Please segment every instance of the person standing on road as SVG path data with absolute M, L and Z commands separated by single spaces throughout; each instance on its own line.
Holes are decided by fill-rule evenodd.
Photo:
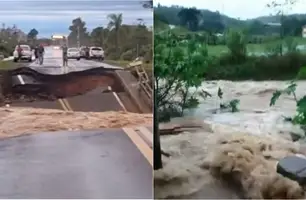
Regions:
M 38 55 L 40 62 L 40 64 L 43 64 L 43 58 L 45 50 L 44 49 L 43 45 L 41 44 L 38 49 Z
M 67 66 L 68 64 L 68 59 L 67 54 L 68 48 L 66 44 L 64 44 L 62 48 L 62 52 L 63 62 L 63 66 Z
M 20 45 L 21 44 L 18 44 L 17 49 L 18 56 L 18 60 L 21 60 L 22 54 L 22 49 Z
M 39 59 L 38 49 L 39 51 L 39 47 L 37 44 L 34 49 L 35 60 L 37 64 L 39 62 L 38 57 Z
M 44 60 L 45 49 L 43 45 L 41 43 L 38 48 L 38 55 L 40 62 L 40 64 L 43 64 Z
M 86 59 L 89 59 L 90 55 L 89 51 L 90 51 L 89 47 L 87 46 L 86 45 L 85 51 Z

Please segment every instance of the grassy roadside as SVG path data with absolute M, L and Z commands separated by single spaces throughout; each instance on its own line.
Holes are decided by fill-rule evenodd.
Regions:
M 124 68 L 127 67 L 128 64 L 132 62 L 130 61 L 118 60 L 114 61 L 116 60 L 105 60 L 104 62 L 111 65 L 119 66 Z M 143 66 L 145 70 L 149 73 L 153 71 L 153 64 L 151 63 L 144 63 Z
M 2 70 L 6 70 L 15 69 L 19 67 L 21 67 L 19 63 L 16 63 L 12 61 L 0 61 L 0 69 Z

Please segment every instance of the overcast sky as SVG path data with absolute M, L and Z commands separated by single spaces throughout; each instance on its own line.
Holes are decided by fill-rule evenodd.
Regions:
M 188 1 L 184 0 L 154 0 L 154 5 L 160 4 L 169 6 L 174 5 L 178 5 L 186 7 L 195 7 L 199 9 L 207 9 L 213 11 L 218 11 L 227 15 L 231 17 L 245 19 L 254 18 L 259 16 L 268 15 L 274 12 L 266 7 L 267 3 L 271 2 L 271 0 L 192 0 Z M 298 0 L 300 1 L 293 6 L 292 5 L 292 9 L 287 11 L 288 14 L 293 13 L 306 13 L 306 0 Z M 285 0 L 277 0 L 281 2 Z
M 108 22 L 107 15 L 113 13 L 117 14 L 122 13 L 123 15 L 123 24 L 135 24 L 138 18 L 142 18 L 146 25 L 153 25 L 153 15 L 151 9 L 144 9 L 139 0 L 70 0 L 0 0 L 0 25 L 4 22 L 7 26 L 11 26 L 14 24 L 25 32 L 28 33 L 30 29 L 35 28 L 40 32 L 39 36 L 49 37 L 53 34 L 65 34 L 69 33 L 68 28 L 74 18 L 80 17 L 85 21 L 89 30 L 90 30 L 98 26 L 107 26 Z

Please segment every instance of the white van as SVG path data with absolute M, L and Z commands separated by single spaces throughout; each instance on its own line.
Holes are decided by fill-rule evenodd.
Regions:
M 21 54 L 21 60 L 26 60 L 30 62 L 32 62 L 32 58 L 33 54 L 30 46 L 28 45 L 20 45 L 21 49 L 22 49 Z M 17 62 L 19 58 L 18 51 L 17 52 L 18 46 L 18 44 L 15 48 L 14 53 L 13 51 L 14 62 Z

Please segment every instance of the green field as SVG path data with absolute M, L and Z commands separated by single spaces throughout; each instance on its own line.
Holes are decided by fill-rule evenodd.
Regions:
M 267 48 L 275 46 L 278 44 L 282 43 L 281 42 L 279 39 L 278 41 L 268 42 L 269 43 L 255 44 L 248 44 L 247 47 L 247 52 L 251 54 L 254 53 L 263 53 L 267 52 Z M 208 47 L 208 51 L 209 55 L 215 56 L 219 56 L 221 54 L 226 53 L 228 52 L 228 48 L 224 45 L 213 45 L 215 46 L 209 45 Z M 305 45 L 305 49 L 299 51 L 306 53 L 306 38 L 296 37 L 295 36 L 294 41 L 299 45 Z

